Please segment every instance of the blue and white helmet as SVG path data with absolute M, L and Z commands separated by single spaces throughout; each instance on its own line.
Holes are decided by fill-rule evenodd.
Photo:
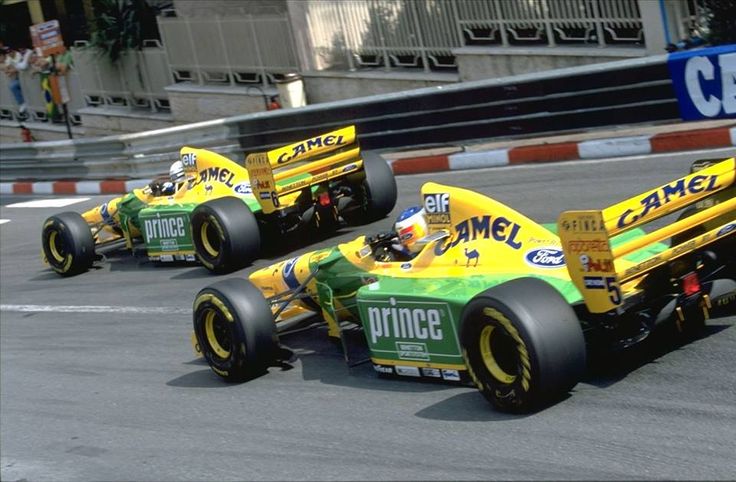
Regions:
M 186 181 L 186 175 L 184 169 L 183 163 L 177 159 L 170 167 L 169 174 L 171 182 L 178 183 Z
M 401 212 L 396 221 L 395 226 L 395 230 L 403 246 L 407 248 L 410 252 L 415 253 L 422 249 L 416 242 L 428 234 L 428 228 L 425 216 L 424 209 L 418 206 L 412 206 Z

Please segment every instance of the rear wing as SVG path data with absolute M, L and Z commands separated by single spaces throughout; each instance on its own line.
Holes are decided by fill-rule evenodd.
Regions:
M 280 199 L 284 196 L 342 176 L 350 174 L 362 169 L 363 162 L 360 156 L 360 151 L 356 138 L 354 125 L 269 151 L 249 154 L 245 161 L 245 166 L 248 171 L 253 194 L 260 204 L 264 213 L 268 214 L 284 207 Z
M 558 219 L 558 229 L 570 277 L 581 293 L 590 312 L 603 313 L 622 307 L 625 301 L 621 288 L 623 284 L 636 279 L 667 262 L 721 239 L 736 234 L 736 197 L 730 196 L 718 203 L 702 203 L 703 208 L 697 210 L 691 215 L 641 236 L 612 247 L 611 238 L 615 236 L 710 197 L 733 186 L 735 174 L 735 158 L 730 158 L 664 185 L 601 210 L 571 211 L 563 212 Z M 717 221 L 714 228 L 712 222 L 708 223 L 708 229 L 663 251 L 632 264 L 623 262 L 623 257 L 713 220 Z

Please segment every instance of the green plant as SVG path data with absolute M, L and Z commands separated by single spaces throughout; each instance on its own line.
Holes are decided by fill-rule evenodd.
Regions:
M 736 43 L 736 0 L 704 0 L 704 6 L 707 10 L 708 26 L 709 30 L 708 41 L 713 45 L 731 44 Z
M 98 0 L 94 5 L 95 18 L 93 20 L 93 31 L 89 46 L 98 51 L 115 64 L 127 50 L 142 50 L 144 40 L 158 37 L 155 17 L 157 9 L 153 8 L 146 0 Z

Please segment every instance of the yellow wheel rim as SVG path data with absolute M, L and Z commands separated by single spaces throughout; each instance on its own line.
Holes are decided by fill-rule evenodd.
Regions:
M 490 325 L 486 325 L 481 332 L 479 342 L 480 353 L 485 366 L 489 373 L 497 380 L 502 383 L 507 384 L 514 383 L 516 376 L 505 371 L 498 363 L 494 355 L 491 345 L 491 340 L 496 327 Z
M 230 351 L 223 347 L 217 337 L 215 330 L 216 318 L 217 314 L 215 310 L 209 309 L 205 316 L 205 329 L 208 345 L 210 346 L 217 356 L 223 359 L 227 359 L 230 355 Z M 220 320 L 221 324 L 222 320 Z
M 219 250 L 215 249 L 210 242 L 209 238 L 208 231 L 211 225 L 209 221 L 205 221 L 202 225 L 200 231 L 200 237 L 203 246 L 208 255 L 212 257 L 217 257 L 219 253 Z
M 51 252 L 52 257 L 58 262 L 63 262 L 65 258 L 59 252 L 56 244 L 57 242 L 58 232 L 55 230 L 49 234 L 48 244 Z

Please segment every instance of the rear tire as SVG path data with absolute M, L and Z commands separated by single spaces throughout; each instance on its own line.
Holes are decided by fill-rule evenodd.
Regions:
M 217 273 L 226 273 L 240 269 L 252 263 L 259 256 L 261 244 L 259 228 L 257 221 L 254 215 L 243 201 L 234 197 L 224 197 L 207 202 L 197 207 L 194 211 L 191 219 L 193 244 L 197 255 L 202 264 L 211 271 Z
M 42 231 L 42 242 L 43 252 L 49 264 L 53 270 L 62 276 L 73 276 L 87 271 L 93 264 L 95 257 L 95 243 L 89 226 L 82 216 L 76 212 L 65 212 L 50 217 L 44 223 Z
M 580 325 L 572 308 L 551 285 L 537 278 L 520 278 L 489 289 L 476 296 L 466 305 L 461 316 L 460 338 L 464 357 L 471 377 L 482 394 L 499 410 L 512 412 L 529 411 L 570 391 L 581 378 L 586 365 L 586 346 Z
M 370 151 L 361 153 L 365 175 L 365 179 L 359 185 L 354 188 L 357 192 L 355 201 L 360 205 L 356 208 L 351 209 L 350 213 L 341 214 L 350 225 L 366 224 L 386 217 L 392 210 L 396 204 L 397 194 L 396 182 L 390 166 L 380 155 Z
M 193 320 L 195 337 L 200 351 L 214 372 L 225 380 L 232 382 L 244 381 L 265 373 L 268 367 L 276 360 L 278 352 L 278 344 L 275 326 L 269 304 L 258 289 L 247 280 L 233 278 L 217 282 L 200 291 L 195 299 Z

